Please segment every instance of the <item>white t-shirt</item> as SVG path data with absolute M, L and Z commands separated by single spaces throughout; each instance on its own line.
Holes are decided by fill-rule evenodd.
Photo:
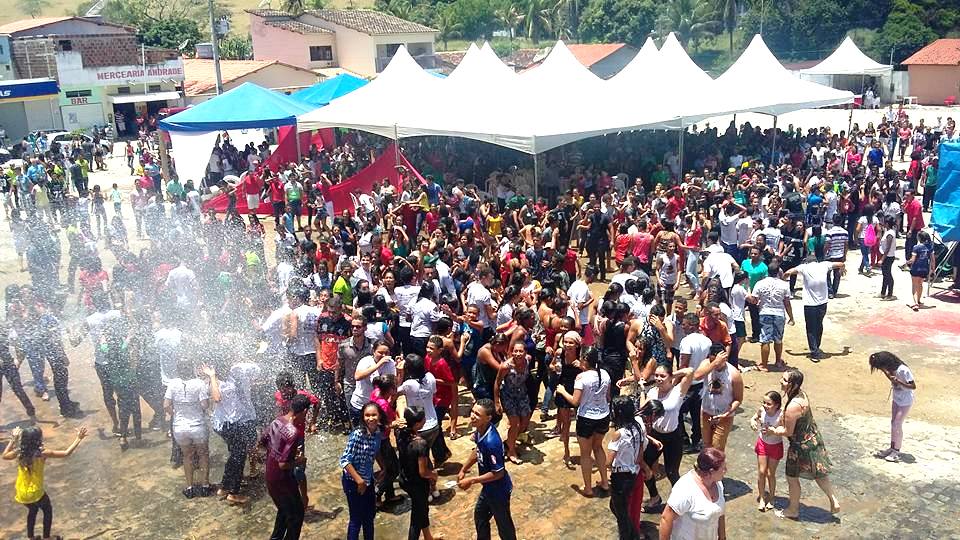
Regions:
M 278 288 L 281 291 L 286 291 L 291 278 L 294 274 L 294 267 L 290 263 L 283 261 L 276 266 L 276 276 Z
M 221 398 L 215 407 L 211 417 L 211 424 L 215 431 L 221 431 L 226 423 L 240 423 L 256 420 L 256 412 L 252 402 L 250 389 L 253 381 L 261 375 L 261 369 L 258 365 L 248 362 L 243 362 L 231 366 L 228 379 L 219 381 L 219 387 Z
M 487 311 L 485 306 L 493 305 L 493 301 L 489 290 L 483 284 L 478 281 L 474 281 L 468 286 L 466 298 L 468 306 L 476 304 L 479 308 L 479 321 L 483 323 L 484 327 L 488 328 L 492 327 L 492 322 L 488 316 Z
M 679 414 L 682 403 L 683 395 L 680 391 L 680 386 L 676 385 L 670 390 L 666 396 L 660 397 L 659 388 L 653 388 L 648 394 L 648 399 L 659 399 L 664 407 L 664 415 L 653 422 L 652 426 L 656 432 L 665 434 L 671 433 L 677 429 L 679 424 Z
M 402 327 L 410 327 L 412 323 L 412 315 L 410 309 L 416 301 L 420 291 L 420 287 L 415 285 L 397 286 L 394 291 L 394 295 L 397 307 L 399 311 L 399 325 Z
M 860 226 L 860 232 L 857 239 L 862 240 L 865 238 L 866 232 L 868 225 L 873 225 L 875 228 L 879 221 L 875 215 L 872 220 L 869 224 L 866 216 L 862 216 L 858 218 L 858 223 Z M 874 231 L 876 237 L 876 228 Z
M 760 280 L 753 289 L 753 295 L 759 298 L 759 315 L 772 315 L 784 317 L 786 316 L 784 305 L 784 301 L 790 297 L 789 285 L 784 281 L 775 277 L 767 277 Z
M 292 311 L 288 305 L 285 304 L 272 312 L 264 321 L 260 327 L 263 332 L 267 343 L 266 353 L 272 355 L 284 353 L 286 351 L 284 343 L 283 328 L 283 323 L 286 318 Z
M 438 425 L 438 420 L 436 411 L 434 407 L 433 400 L 436 389 L 436 380 L 432 373 L 427 372 L 422 380 L 409 379 L 399 386 L 397 393 L 406 396 L 406 401 L 407 407 L 414 406 L 420 407 L 424 410 L 425 416 L 425 423 L 421 431 L 426 431 Z
M 720 226 L 720 241 L 726 244 L 735 244 L 737 241 L 737 224 L 739 217 L 737 213 L 730 215 L 727 214 L 722 210 L 719 216 Z
M 885 230 L 881 239 L 879 249 L 882 256 L 894 258 L 896 254 L 896 236 L 893 228 Z
M 733 285 L 734 277 L 732 265 L 736 262 L 734 258 L 725 252 L 713 252 L 704 260 L 704 272 L 710 277 L 718 277 L 723 288 L 728 288 Z
M 665 285 L 672 285 L 676 284 L 679 274 L 679 256 L 674 253 L 672 257 L 664 253 L 657 255 L 659 264 L 658 277 L 661 283 Z
M 827 277 L 831 269 L 832 263 L 827 261 L 819 262 L 805 263 L 798 266 L 797 270 L 803 279 L 802 299 L 805 306 L 818 306 L 828 303 L 828 294 Z
M 688 366 L 695 369 L 701 365 L 701 363 L 709 357 L 712 342 L 710 338 L 698 332 L 687 335 L 680 343 L 679 350 L 681 355 L 690 354 L 690 360 Z
M 586 282 L 582 280 L 575 280 L 570 286 L 567 291 L 567 295 L 571 306 L 575 306 L 579 307 L 580 304 L 589 301 L 590 297 L 589 288 Z M 579 315 L 581 325 L 585 325 L 589 323 L 589 307 L 584 309 L 580 310 Z
M 433 324 L 441 319 L 444 315 L 438 308 L 437 304 L 428 298 L 421 298 L 410 308 L 412 320 L 410 333 L 411 337 L 424 338 L 429 338 L 432 333 Z
M 182 338 L 182 333 L 179 329 L 173 328 L 161 328 L 156 331 L 154 339 L 154 352 L 157 356 L 161 374 L 161 380 L 164 385 L 168 385 L 171 380 L 176 378 L 176 366 L 178 358 L 179 349 Z
M 747 292 L 745 288 L 739 284 L 737 284 L 732 287 L 730 294 L 732 316 L 735 321 L 744 321 L 744 314 Z
M 178 305 L 183 306 L 194 306 L 197 302 L 198 287 L 195 273 L 182 264 L 169 272 L 165 285 L 168 288 L 172 288 L 177 298 Z
M 893 402 L 899 406 L 909 406 L 913 404 L 914 398 L 914 390 L 897 385 L 893 387 Z M 895 374 L 897 378 L 908 383 L 915 380 L 911 371 L 905 364 L 901 364 L 897 369 Z
M 354 408 L 359 409 L 369 400 L 374 388 L 373 384 L 373 380 L 376 376 L 389 374 L 396 375 L 396 366 L 392 359 L 374 371 L 368 376 L 361 379 L 357 379 L 353 394 L 351 396 L 350 403 Z M 362 358 L 357 365 L 356 371 L 371 369 L 376 363 L 375 358 L 372 355 Z
M 173 401 L 173 421 L 172 426 L 175 433 L 179 431 L 202 431 L 205 426 L 205 417 L 201 402 L 209 398 L 209 387 L 205 381 L 198 379 L 183 380 L 175 377 L 168 382 L 164 398 Z
M 293 310 L 293 315 L 297 317 L 297 334 L 290 340 L 291 352 L 295 355 L 305 355 L 316 353 L 316 348 L 317 322 L 322 313 L 319 307 L 304 304 L 299 306 Z
M 619 439 L 615 441 L 611 440 L 608 445 L 609 450 L 616 452 L 611 467 L 617 472 L 629 471 L 633 473 L 637 473 L 640 467 L 637 463 L 637 457 L 639 453 L 643 451 L 646 440 L 646 436 L 643 432 L 643 426 L 642 421 L 638 421 L 639 431 L 635 432 L 634 430 L 627 428 L 622 428 L 618 429 Z
M 587 369 L 576 377 L 573 390 L 581 390 L 581 397 L 577 412 L 578 416 L 594 420 L 599 420 L 609 415 L 609 399 L 610 377 L 606 370 L 602 369 L 598 370 L 594 369 Z
M 695 477 L 698 473 L 692 470 L 679 479 L 672 489 L 666 504 L 677 514 L 670 538 L 674 540 L 714 540 L 718 539 L 719 520 L 724 514 L 725 505 L 724 490 L 721 482 L 716 483 L 718 497 L 716 502 L 709 500 L 700 487 Z
M 94 350 L 98 352 L 100 343 L 100 336 L 103 329 L 104 325 L 111 321 L 118 320 L 121 316 L 120 310 L 110 310 L 102 312 L 98 311 L 86 317 L 85 322 L 91 341 L 94 345 Z M 108 360 L 103 355 L 95 354 L 95 364 L 104 364 Z

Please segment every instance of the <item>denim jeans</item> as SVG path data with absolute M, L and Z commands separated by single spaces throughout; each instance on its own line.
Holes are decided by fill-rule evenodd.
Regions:
M 697 272 L 699 260 L 699 252 L 689 251 L 688 250 L 685 268 L 685 274 L 691 287 L 695 293 L 699 293 L 700 289 L 700 282 L 698 272 Z
M 866 246 L 864 239 L 860 239 L 859 244 L 859 248 L 861 253 L 862 259 L 859 270 L 868 272 L 871 270 L 870 259 L 870 254 L 871 246 Z
M 516 540 L 516 532 L 510 509 L 510 498 L 491 497 L 481 492 L 477 500 L 474 511 L 474 518 L 477 540 L 489 540 L 491 536 L 491 528 L 490 523 L 491 517 L 495 520 L 499 536 L 503 540 Z
M 47 387 L 44 381 L 45 369 L 45 363 L 42 354 L 27 353 L 26 357 L 33 379 L 33 384 L 36 395 L 40 395 L 47 391 Z
M 342 486 L 347 498 L 349 514 L 349 520 L 347 532 L 347 540 L 358 540 L 362 528 L 364 540 L 374 540 L 374 520 L 376 509 L 375 489 L 372 485 L 368 485 L 364 492 L 360 493 L 353 479 L 344 474 L 342 478 Z

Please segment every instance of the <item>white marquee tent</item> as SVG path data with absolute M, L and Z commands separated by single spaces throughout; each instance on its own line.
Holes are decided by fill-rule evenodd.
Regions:
M 300 131 L 331 127 L 346 127 L 370 132 L 394 139 L 426 135 L 455 136 L 488 142 L 534 155 L 568 143 L 598 135 L 638 129 L 674 129 L 710 116 L 749 111 L 773 114 L 852 102 L 854 95 L 790 76 L 757 35 L 737 62 L 716 81 L 694 64 L 675 37 L 669 36 L 659 52 L 649 41 L 629 66 L 629 70 L 605 82 L 581 65 L 562 42 L 557 43 L 542 64 L 521 74 L 512 73 L 486 44 L 481 48 L 472 47 L 448 79 L 439 79 L 424 72 L 402 46 L 386 68 L 374 81 L 320 109 L 297 117 Z
M 832 54 L 815 66 L 800 71 L 801 75 L 850 75 L 881 76 L 890 74 L 892 66 L 879 63 L 865 55 L 848 35 Z

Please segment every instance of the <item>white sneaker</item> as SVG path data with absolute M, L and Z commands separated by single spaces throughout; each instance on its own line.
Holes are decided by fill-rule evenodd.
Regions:
M 893 449 L 888 447 L 887 449 L 875 451 L 873 455 L 878 458 L 883 459 L 885 458 L 893 452 Z
M 888 462 L 895 463 L 899 463 L 900 461 L 899 452 L 895 450 L 892 450 L 884 459 Z

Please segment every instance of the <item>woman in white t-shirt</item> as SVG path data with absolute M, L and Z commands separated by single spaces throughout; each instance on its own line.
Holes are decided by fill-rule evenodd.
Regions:
M 887 377 L 891 384 L 892 400 L 891 443 L 889 448 L 876 452 L 874 456 L 895 463 L 900 461 L 899 453 L 901 448 L 903 437 L 903 423 L 914 401 L 914 392 L 916 385 L 911 371 L 908 366 L 893 353 L 885 351 L 881 351 L 872 354 L 869 358 L 870 371 L 880 370 Z
M 619 538 L 638 538 L 638 533 L 629 515 L 630 501 L 639 473 L 643 472 L 643 477 L 652 476 L 652 472 L 640 458 L 647 444 L 647 436 L 642 420 L 638 421 L 634 396 L 621 396 L 614 397 L 611 405 L 612 421 L 615 431 L 608 445 L 607 461 L 611 464 L 611 495 L 610 508 L 617 521 Z
M 882 282 L 880 296 L 880 300 L 892 300 L 894 280 L 892 272 L 892 268 L 896 258 L 896 218 L 889 216 L 885 216 L 880 241 L 879 249 L 881 261 Z
M 679 478 L 679 469 L 683 453 L 683 433 L 679 416 L 683 399 L 693 381 L 694 370 L 689 367 L 672 372 L 672 365 L 658 365 L 654 374 L 655 387 L 648 392 L 647 398 L 659 400 L 663 404 L 664 414 L 653 422 L 650 436 L 661 443 L 661 447 L 648 446 L 644 454 L 644 460 L 648 467 L 653 468 L 662 452 L 666 475 L 672 486 Z M 645 512 L 660 506 L 662 501 L 657 489 L 655 477 L 651 476 L 644 481 L 650 497 L 644 506 Z
M 603 438 L 609 428 L 610 414 L 609 402 L 611 378 L 607 371 L 599 367 L 599 350 L 593 349 L 586 356 L 587 369 L 577 375 L 574 384 L 574 390 L 572 394 L 559 385 L 555 393 L 577 408 L 576 434 L 580 451 L 580 466 L 584 484 L 580 493 L 586 497 L 594 497 L 594 488 L 591 479 L 591 473 L 595 460 L 601 477 L 600 483 L 596 488 L 605 492 L 609 492 L 605 452 L 603 448 Z
M 403 375 L 404 381 L 397 389 L 397 395 L 405 395 L 407 407 L 414 406 L 421 407 L 425 414 L 425 423 L 419 432 L 420 436 L 426 441 L 428 447 L 432 447 L 435 440 L 440 433 L 440 426 L 434 404 L 434 397 L 437 386 L 435 376 L 427 371 L 425 365 L 423 357 L 417 354 L 408 354 L 403 361 L 397 365 L 397 372 Z M 398 410 L 398 416 L 402 416 L 402 410 Z
M 373 379 L 377 376 L 391 374 L 396 376 L 396 365 L 389 354 L 390 346 L 384 341 L 377 341 L 373 347 L 373 354 L 360 360 L 354 373 L 356 384 L 349 402 L 351 408 L 355 410 L 362 410 L 363 406 L 369 401 L 374 388 Z
M 199 496 L 208 496 L 213 493 L 209 483 L 209 465 L 208 436 L 205 413 L 209 406 L 209 388 L 207 383 L 196 377 L 195 365 L 187 358 L 179 358 L 177 365 L 177 376 L 168 381 L 163 404 L 165 411 L 173 417 L 172 424 L 173 439 L 183 452 L 183 466 L 186 482 L 186 486 L 182 493 L 188 498 Z M 194 475 L 196 469 L 200 469 L 203 482 L 196 484 Z
M 695 468 L 682 477 L 674 485 L 661 518 L 659 529 L 661 538 L 667 537 L 673 540 L 710 540 L 726 538 L 724 513 L 725 507 L 724 489 L 721 481 L 726 471 L 725 454 L 717 448 L 705 448 L 698 456 Z

